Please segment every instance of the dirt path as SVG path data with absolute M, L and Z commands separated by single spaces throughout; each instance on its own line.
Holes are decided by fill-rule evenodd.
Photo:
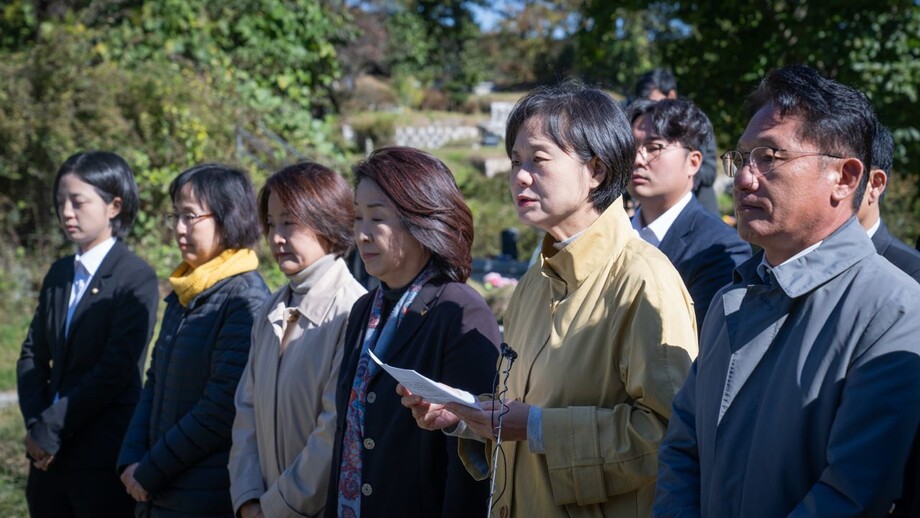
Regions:
M 17 404 L 18 400 L 16 391 L 8 391 L 4 392 L 0 392 L 0 408 L 2 408 L 13 405 Z

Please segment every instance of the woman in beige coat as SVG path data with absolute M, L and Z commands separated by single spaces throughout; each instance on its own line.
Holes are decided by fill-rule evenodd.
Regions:
M 504 403 L 487 399 L 478 410 L 460 405 L 429 405 L 399 387 L 405 405 L 411 408 L 419 426 L 428 429 L 448 428 L 461 437 L 460 454 L 469 472 L 476 478 L 489 477 L 495 417 L 503 414 L 502 447 L 495 470 L 497 486 L 492 511 L 496 517 L 649 517 L 655 488 L 658 446 L 669 422 L 671 401 L 683 382 L 698 350 L 692 303 L 677 272 L 663 254 L 636 235 L 623 208 L 622 197 L 637 153 L 629 125 L 617 103 L 602 91 L 572 83 L 533 91 L 515 105 L 507 126 L 506 149 L 513 164 L 508 183 L 521 221 L 546 232 L 539 262 L 530 268 L 518 284 L 505 317 L 505 338 L 518 355 L 507 379 L 508 389 Z
M 350 273 L 342 257 L 352 248 L 353 194 L 346 181 L 330 169 L 310 162 L 288 167 L 271 176 L 259 194 L 259 215 L 274 258 L 290 282 L 273 294 L 257 316 L 252 332 L 252 346 L 248 363 L 236 393 L 236 409 L 229 466 L 233 509 L 242 518 L 255 517 L 314 516 L 322 513 L 326 498 L 336 420 L 335 393 L 345 328 L 350 308 L 365 291 Z

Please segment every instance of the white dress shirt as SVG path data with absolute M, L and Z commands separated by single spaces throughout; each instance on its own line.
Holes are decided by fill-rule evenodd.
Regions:
M 872 227 L 867 230 L 867 233 L 870 238 L 870 239 L 874 237 L 874 235 L 877 231 L 879 228 L 881 224 L 881 218 L 879 218 Z
M 65 336 L 69 335 L 69 329 L 74 312 L 99 267 L 106 256 L 116 242 L 115 238 L 111 237 L 82 254 L 75 255 L 74 276 L 71 293 L 68 305 L 65 327 Z
M 666 234 L 684 208 L 690 203 L 693 193 L 688 191 L 676 204 L 671 207 L 660 216 L 646 226 L 642 228 L 642 207 L 638 208 L 631 221 L 633 227 L 638 233 L 641 238 L 656 247 L 659 247 Z

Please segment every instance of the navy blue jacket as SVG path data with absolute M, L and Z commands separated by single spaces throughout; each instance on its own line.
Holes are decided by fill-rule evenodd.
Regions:
M 734 268 L 752 256 L 750 245 L 742 240 L 734 229 L 706 210 L 695 198 L 691 198 L 690 203 L 683 209 L 667 232 L 658 249 L 666 255 L 675 267 L 683 280 L 694 303 L 698 330 L 702 329 L 703 321 L 712 299 L 718 290 L 731 282 Z
M 361 518 L 388 517 L 467 517 L 484 515 L 487 505 L 488 481 L 477 482 L 467 473 L 457 453 L 457 439 L 438 432 L 423 431 L 418 427 L 409 410 L 401 405 L 394 378 L 381 369 L 368 382 L 364 438 L 373 440 L 372 448 L 363 450 L 362 486 L 366 486 L 361 507 Z M 494 315 L 479 295 L 465 284 L 435 280 L 424 286 L 408 309 L 382 361 L 395 367 L 413 369 L 430 378 L 475 394 L 492 393 L 500 334 Z M 332 471 L 325 511 L 326 518 L 335 518 L 338 510 L 338 485 L 346 412 L 368 320 L 376 291 L 372 291 L 355 302 L 346 330 L 345 349 L 340 371 L 337 394 L 338 423 L 333 452 Z
M 905 244 L 896 238 L 889 232 L 885 224 L 882 220 L 879 227 L 873 236 L 872 241 L 879 255 L 881 255 L 901 270 L 920 282 L 920 252 L 910 248 Z
M 248 357 L 253 319 L 269 292 L 260 275 L 254 271 L 224 279 L 191 300 L 187 309 L 181 305 L 175 292 L 170 293 L 145 386 L 122 446 L 118 461 L 119 471 L 134 463 L 140 463 L 133 476 L 153 498 L 149 505 L 154 516 L 210 514 L 232 516 L 228 468 L 232 423 L 235 416 L 234 395 Z

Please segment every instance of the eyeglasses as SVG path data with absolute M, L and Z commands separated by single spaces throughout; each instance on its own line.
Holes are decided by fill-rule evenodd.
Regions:
M 164 214 L 164 220 L 166 225 L 170 228 L 175 228 L 176 222 L 181 221 L 186 227 L 190 226 L 199 220 L 204 218 L 213 217 L 213 213 L 208 213 L 199 215 L 189 212 L 179 213 L 169 212 Z
M 692 148 L 684 146 L 673 146 L 657 143 L 651 143 L 647 144 L 639 144 L 637 150 L 639 155 L 642 157 L 646 164 L 650 163 L 660 157 L 663 152 L 668 149 L 684 149 L 692 151 Z
M 820 152 L 798 151 L 763 146 L 754 148 L 749 152 L 743 153 L 736 150 L 728 151 L 721 155 L 724 169 L 727 176 L 733 177 L 746 165 L 750 165 L 753 172 L 762 176 L 768 174 L 774 170 L 777 165 L 778 161 L 789 161 L 808 156 L 824 156 L 837 159 L 847 158 L 839 156 Z M 800 155 L 793 157 L 785 157 L 777 156 L 776 153 L 795 153 Z

